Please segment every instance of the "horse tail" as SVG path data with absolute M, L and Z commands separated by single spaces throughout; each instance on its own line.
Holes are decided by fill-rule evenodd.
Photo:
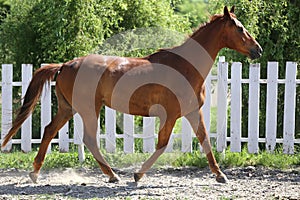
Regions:
M 50 64 L 41 68 L 40 68 L 35 72 L 26 92 L 22 106 L 19 110 L 19 111 L 13 123 L 11 128 L 7 134 L 4 138 L 2 145 L 2 147 L 5 147 L 10 139 L 15 135 L 21 126 L 23 122 L 27 119 L 34 109 L 40 97 L 45 83 L 51 81 L 57 72 L 61 69 L 62 65 L 63 64 Z

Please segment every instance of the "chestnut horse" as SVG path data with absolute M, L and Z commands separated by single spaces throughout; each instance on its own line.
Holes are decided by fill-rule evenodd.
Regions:
M 135 182 L 139 181 L 144 174 L 164 151 L 168 143 L 172 129 L 177 119 L 183 116 L 189 121 L 207 157 L 211 171 L 216 174 L 216 181 L 224 183 L 228 180 L 220 169 L 213 155 L 207 132 L 205 128 L 201 107 L 205 98 L 204 81 L 212 66 L 219 51 L 225 47 L 233 49 L 253 59 L 260 58 L 262 51 L 261 47 L 237 19 L 234 13 L 234 6 L 230 11 L 225 6 L 223 14 L 214 15 L 208 23 L 203 25 L 188 38 L 182 45 L 169 49 L 164 49 L 143 58 L 131 58 L 97 55 L 90 55 L 72 60 L 63 64 L 51 64 L 37 70 L 34 75 L 26 92 L 23 104 L 19 112 L 3 142 L 2 147 L 14 136 L 21 125 L 33 110 L 40 97 L 44 84 L 56 77 L 56 93 L 58 101 L 58 109 L 57 113 L 50 123 L 46 126 L 38 153 L 33 162 L 34 171 L 29 174 L 32 181 L 36 182 L 42 166 L 49 143 L 54 138 L 58 131 L 75 113 L 79 113 L 83 120 L 84 126 L 84 133 L 83 142 L 93 155 L 103 172 L 109 176 L 109 182 L 116 182 L 120 180 L 100 153 L 96 143 L 97 121 L 101 107 L 104 105 L 125 113 L 144 116 L 157 116 L 160 120 L 160 126 L 156 151 L 142 166 L 140 170 L 134 174 Z

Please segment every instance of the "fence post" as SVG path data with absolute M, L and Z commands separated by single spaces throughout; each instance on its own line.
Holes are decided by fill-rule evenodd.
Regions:
M 173 129 L 169 139 L 167 146 L 164 152 L 169 152 L 167 153 L 173 152 L 174 141 L 175 135 L 174 137 Z
M 47 125 L 51 122 L 51 84 L 50 82 L 46 82 L 44 85 L 41 97 L 41 138 L 43 138 L 44 130 Z M 51 143 L 50 141 L 47 151 L 47 153 L 50 153 L 51 151 Z M 42 64 L 41 67 L 43 67 L 47 65 L 48 64 Z
M 231 72 L 231 109 L 230 114 L 231 112 L 230 124 L 231 122 L 230 129 L 231 129 L 230 136 L 230 148 L 232 152 L 241 152 L 241 118 L 242 114 L 241 107 L 242 106 L 241 101 L 241 95 L 242 97 L 241 90 L 241 81 L 242 75 L 241 71 L 242 67 L 242 63 L 238 62 L 234 62 L 232 65 Z
M 204 118 L 206 129 L 209 135 L 210 135 L 210 120 L 211 98 L 211 72 L 210 72 L 207 77 L 205 81 L 205 85 L 206 95 L 205 101 L 202 107 L 203 115 L 204 113 Z
M 12 90 L 13 70 L 13 65 L 11 64 L 3 64 L 2 67 L 2 122 L 1 126 L 2 132 L 1 130 L 1 135 L 2 141 L 8 132 L 11 126 L 12 118 Z M 10 140 L 5 148 L 1 148 L 3 152 L 4 151 L 10 151 L 12 147 L 12 141 Z
M 32 115 L 30 115 L 24 122 L 21 127 L 21 150 L 24 152 L 29 152 L 31 151 L 31 147 L 32 129 Z M 30 64 L 22 64 L 22 97 L 24 97 L 27 89 L 31 80 L 32 76 L 32 65 Z
M 192 152 L 192 137 L 193 131 L 191 126 L 187 119 L 184 117 L 182 117 L 182 134 L 181 132 L 182 140 L 182 147 L 181 151 L 184 152 Z
M 106 147 L 107 152 L 112 153 L 114 153 L 116 149 L 116 111 L 108 107 L 105 107 L 105 127 L 106 137 L 105 141 Z
M 127 153 L 133 153 L 134 151 L 134 115 L 124 114 L 124 119 L 123 123 L 124 131 L 123 130 L 124 138 L 124 152 Z
M 286 78 L 285 89 L 284 110 L 284 117 L 283 138 L 283 152 L 286 154 L 294 154 L 294 147 L 295 119 L 295 110 L 296 88 L 296 83 L 297 67 L 297 63 L 295 62 L 287 62 L 286 65 Z
M 278 86 L 277 82 L 278 76 L 278 63 L 276 62 L 268 62 L 267 69 L 268 76 L 267 79 L 267 91 L 266 112 L 266 133 L 265 131 L 266 137 L 266 147 L 267 151 L 272 152 L 274 151 L 276 143 L 277 127 L 277 102 Z
M 70 144 L 68 131 L 69 127 L 69 122 L 65 122 L 67 123 L 59 130 L 59 151 L 62 152 L 68 152 L 69 150 L 69 142 Z
M 81 116 L 77 113 L 76 113 L 73 118 L 74 118 L 74 144 L 78 145 L 78 153 L 79 161 L 82 162 L 85 160 L 84 146 L 83 141 L 83 122 Z
M 224 154 L 227 144 L 226 146 L 227 128 L 227 104 L 228 76 L 228 63 L 224 62 L 219 62 L 218 65 L 218 79 L 217 86 L 218 90 L 217 97 L 218 98 L 217 103 L 218 101 L 217 110 L 217 151 L 219 152 L 223 152 Z
M 150 153 L 154 152 L 155 148 L 155 117 L 143 117 L 143 152 L 146 152 Z
M 258 145 L 259 131 L 259 95 L 260 97 L 259 88 L 260 68 L 260 64 L 250 64 L 249 77 L 249 99 L 248 116 L 249 114 L 248 123 L 248 149 L 249 153 L 258 153 L 259 149 Z

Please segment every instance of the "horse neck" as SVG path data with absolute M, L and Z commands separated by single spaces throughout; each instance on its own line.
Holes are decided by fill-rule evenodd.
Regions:
M 176 54 L 187 60 L 191 65 L 199 71 L 203 79 L 206 78 L 214 62 L 218 53 L 222 47 L 222 41 L 221 39 L 223 27 L 220 23 L 220 20 L 215 20 L 207 24 L 198 29 L 187 41 L 180 46 L 173 48 L 171 51 Z
M 222 20 L 223 19 L 215 19 L 215 20 L 203 26 L 196 31 L 196 32 L 188 39 L 196 42 L 205 49 L 212 59 L 213 60 L 215 60 L 218 53 L 224 45 L 222 44 L 223 30 L 224 26 Z

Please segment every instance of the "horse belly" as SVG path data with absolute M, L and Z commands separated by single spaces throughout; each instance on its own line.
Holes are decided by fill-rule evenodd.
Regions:
M 117 90 L 112 91 L 110 98 L 105 98 L 109 101 L 105 101 L 105 104 L 110 107 L 121 112 L 130 114 L 134 115 L 149 116 L 159 116 L 162 112 L 167 113 L 174 115 L 178 115 L 180 112 L 179 105 L 175 95 L 171 92 L 159 85 L 153 84 L 148 84 L 137 88 L 133 90 L 128 90 L 129 87 L 124 87 Z

